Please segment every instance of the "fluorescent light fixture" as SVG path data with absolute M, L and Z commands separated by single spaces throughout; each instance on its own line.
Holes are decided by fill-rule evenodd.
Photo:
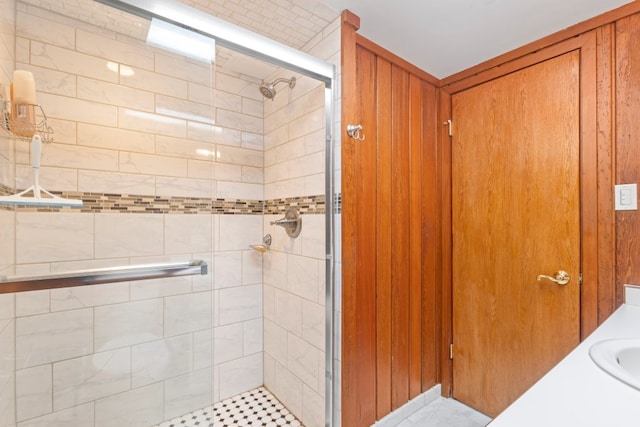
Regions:
M 213 61 L 215 53 L 215 39 L 205 36 L 156 18 L 152 18 L 151 24 L 147 36 L 147 43 L 151 45 L 171 51 L 175 53 L 193 58 L 203 62 L 210 63 Z

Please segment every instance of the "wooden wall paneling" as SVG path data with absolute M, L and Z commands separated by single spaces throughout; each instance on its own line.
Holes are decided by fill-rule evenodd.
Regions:
M 424 139 L 422 108 L 424 102 L 421 79 L 414 75 L 409 75 L 409 114 L 408 118 L 409 132 L 409 201 L 408 205 L 409 225 L 409 318 L 409 400 L 415 397 L 422 392 L 421 372 L 422 368 L 422 275 L 423 254 L 422 237 L 422 178 L 423 156 L 422 152 Z
M 597 309 L 598 305 L 598 197 L 597 122 L 597 55 L 596 32 L 592 31 L 583 35 L 583 43 L 580 53 L 580 103 L 581 163 L 581 226 L 582 230 L 581 249 L 581 269 L 583 280 L 581 291 L 580 321 L 581 339 L 586 338 L 598 325 Z
M 355 233 L 357 228 L 356 217 L 357 207 L 353 198 L 356 191 L 354 187 L 356 172 L 355 141 L 348 136 L 344 130 L 347 123 L 357 123 L 356 106 L 356 32 L 359 27 L 359 18 L 346 10 L 342 15 L 341 36 L 342 109 L 341 123 L 343 124 L 341 131 L 342 138 L 341 157 L 342 191 L 342 208 L 341 213 L 342 229 L 342 285 L 341 332 L 342 336 L 341 355 L 341 408 L 342 426 L 357 426 L 357 394 L 356 385 L 357 381 L 356 348 L 355 341 L 358 324 L 355 310 L 356 300 L 355 284 L 357 280 L 356 262 L 357 257 Z
M 440 197 L 438 173 L 437 131 L 441 127 L 437 125 L 438 117 L 436 106 L 437 101 L 436 88 L 429 83 L 422 81 L 422 118 L 423 130 L 422 153 L 422 228 L 421 233 L 423 253 L 422 258 L 422 314 L 422 391 L 426 391 L 438 383 L 438 354 L 440 346 L 439 333 L 440 318 L 438 314 L 441 305 L 438 299 L 439 292 L 441 263 L 440 258 Z
M 391 259 L 392 255 L 391 243 L 394 237 L 392 233 L 392 125 L 390 113 L 392 100 L 391 87 L 391 64 L 385 59 L 377 57 L 377 96 L 376 111 L 381 112 L 377 116 L 378 169 L 377 184 L 378 188 L 376 241 L 377 251 L 377 372 L 378 381 L 377 386 L 377 415 L 379 419 L 391 412 L 392 369 L 392 336 L 391 331 L 392 317 L 391 313 L 392 287 Z
M 390 243 L 392 250 L 392 327 L 392 409 L 398 408 L 409 400 L 409 309 L 409 241 L 409 188 L 407 180 L 409 173 L 409 162 L 408 87 L 409 77 L 408 72 L 393 63 L 392 68 L 392 107 L 391 111 L 392 123 L 392 238 Z
M 356 347 L 356 356 L 355 360 L 357 400 L 357 425 L 371 425 L 376 419 L 376 376 L 370 374 L 376 371 L 376 256 L 375 236 L 371 232 L 376 229 L 377 165 L 375 129 L 376 125 L 376 111 L 370 106 L 375 105 L 375 83 L 376 61 L 375 56 L 368 51 L 359 48 L 356 54 L 358 91 L 357 104 L 360 119 L 358 123 L 362 124 L 364 133 L 371 136 L 364 141 L 355 141 L 356 176 L 354 200 L 356 204 L 356 258 L 357 280 L 355 284 L 356 290 L 356 306 L 351 308 L 356 311 L 357 332 L 354 343 Z
M 638 117 L 640 94 L 640 84 L 638 80 L 638 70 L 640 70 L 640 13 L 619 20 L 616 24 L 616 43 L 615 110 L 616 114 L 615 135 L 616 156 L 615 160 L 616 168 L 616 176 L 615 183 L 619 184 L 640 182 L 640 168 L 638 162 L 640 155 L 640 121 Z M 623 301 L 622 286 L 626 283 L 634 284 L 640 283 L 640 241 L 639 237 L 640 223 L 640 216 L 637 211 L 617 211 L 616 216 L 616 252 L 617 258 L 616 299 L 617 305 Z
M 597 313 L 597 324 L 602 323 L 617 308 L 615 286 L 616 279 L 615 272 L 615 220 L 613 187 L 615 180 L 615 172 L 614 156 L 615 150 L 614 137 L 615 133 L 614 128 L 615 104 L 613 99 L 615 78 L 614 55 L 615 25 L 608 24 L 595 30 L 596 36 L 597 110 L 597 167 L 598 171 L 597 196 L 598 201 L 597 212 L 598 221 L 597 228 L 598 232 Z
M 452 170 L 451 139 L 445 122 L 452 118 L 452 110 L 451 95 L 445 91 L 439 90 L 438 109 L 439 118 L 438 122 L 440 126 L 438 130 L 438 175 L 441 192 L 441 215 L 440 219 L 441 223 L 440 235 L 441 241 L 441 250 L 440 255 L 441 267 L 440 286 L 438 290 L 437 300 L 441 307 L 441 321 L 438 328 L 440 333 L 439 360 L 439 378 L 442 388 L 442 395 L 449 398 L 452 394 L 452 363 L 449 356 L 449 347 L 452 342 L 452 209 Z M 452 131 L 455 132 L 455 124 Z

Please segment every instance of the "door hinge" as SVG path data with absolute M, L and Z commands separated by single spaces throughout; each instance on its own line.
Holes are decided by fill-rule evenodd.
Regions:
M 452 360 L 453 360 L 453 345 L 451 342 L 449 349 L 449 359 Z
M 583 277 L 582 273 L 579 273 L 579 285 L 582 285 L 583 283 Z
M 451 137 L 452 135 L 452 120 L 450 119 L 444 122 L 443 121 L 443 126 L 448 126 L 448 136 Z

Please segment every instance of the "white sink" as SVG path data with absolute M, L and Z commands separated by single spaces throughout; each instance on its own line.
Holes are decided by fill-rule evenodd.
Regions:
M 594 344 L 590 347 L 589 353 L 595 364 L 615 378 L 639 390 L 640 390 L 640 339 L 611 339 L 601 341 Z

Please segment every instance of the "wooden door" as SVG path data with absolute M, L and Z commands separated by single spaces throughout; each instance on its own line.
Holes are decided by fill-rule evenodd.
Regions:
M 578 344 L 580 336 L 580 112 L 579 51 L 574 51 L 455 94 L 452 98 L 454 132 L 452 140 L 453 318 L 453 394 L 455 398 L 491 416 L 496 416 Z M 572 277 L 567 285 L 561 286 L 546 280 L 536 281 L 539 274 L 552 275 L 563 269 Z

